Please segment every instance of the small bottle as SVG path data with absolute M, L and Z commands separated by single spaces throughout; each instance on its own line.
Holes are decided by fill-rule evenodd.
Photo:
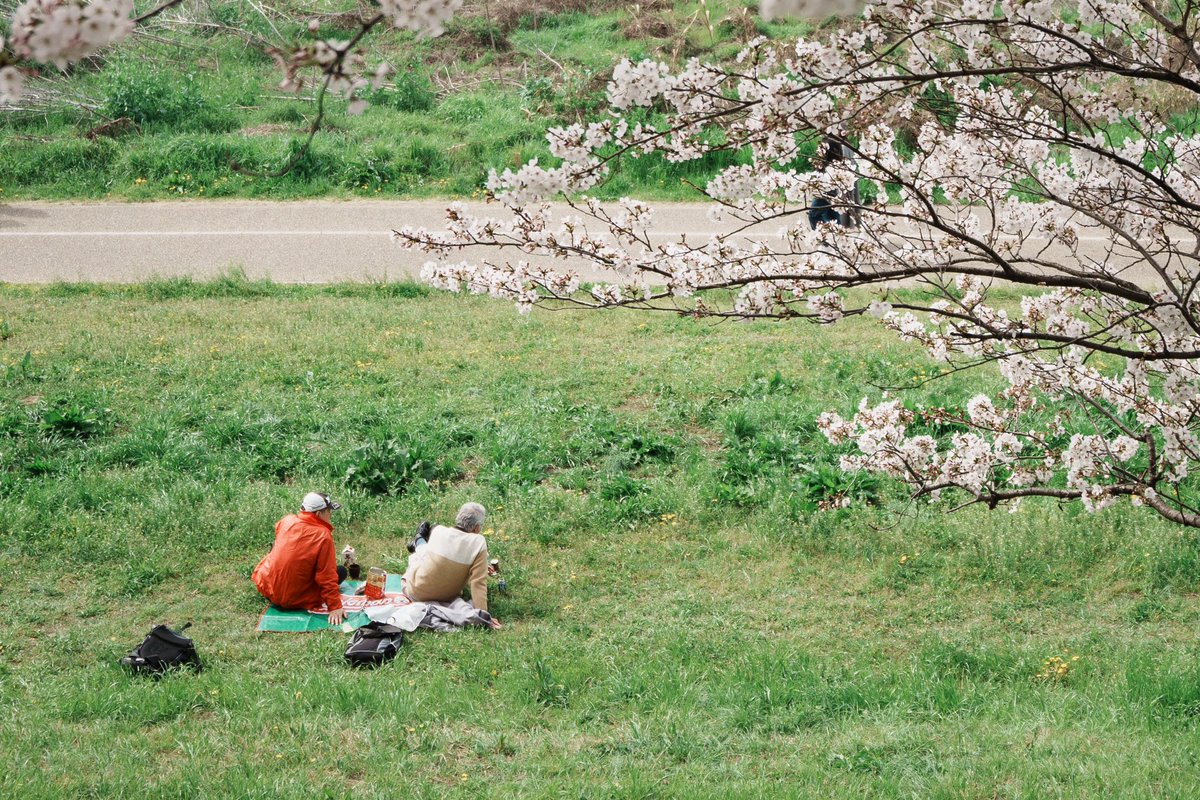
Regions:
M 371 600 L 378 600 L 383 598 L 387 577 L 387 572 L 381 568 L 377 567 L 371 567 L 368 571 L 364 593 L 365 597 Z
M 493 558 L 489 562 L 489 568 L 488 573 L 492 576 L 499 576 L 497 587 L 500 594 L 507 594 L 507 586 L 506 579 L 500 575 L 500 564 L 498 559 Z

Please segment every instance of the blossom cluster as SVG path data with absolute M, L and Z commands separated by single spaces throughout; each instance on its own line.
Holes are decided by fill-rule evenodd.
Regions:
M 79 0 L 27 0 L 15 9 L 11 22 L 10 48 L 17 57 L 55 65 L 61 69 L 94 53 L 102 48 L 127 36 L 133 30 L 133 0 L 93 0 L 85 4 Z
M 399 29 L 412 31 L 431 38 L 439 36 L 444 32 L 446 24 L 463 5 L 463 0 L 379 0 L 380 11 L 387 17 L 391 25 Z
M 425 264 L 421 272 L 421 279 L 433 286 L 455 292 L 465 289 L 474 294 L 488 294 L 494 297 L 515 300 L 521 313 L 528 314 L 539 299 L 539 288 L 544 287 L 549 291 L 563 295 L 570 295 L 579 290 L 579 282 L 577 278 L 548 270 L 521 260 L 515 264 L 472 266 L 465 263 L 451 264 L 430 261 Z
M 354 98 L 356 93 L 369 86 L 378 90 L 394 70 L 388 63 L 382 62 L 369 73 L 362 53 L 351 49 L 351 41 L 319 40 L 284 53 L 278 50 L 270 51 L 280 65 L 284 75 L 279 87 L 286 91 L 300 92 L 306 84 L 301 71 L 307 67 L 316 67 L 326 90 L 348 99 Z M 348 107 L 348 114 L 355 115 L 366 109 L 368 103 L 360 97 L 352 100 Z
M 24 89 L 25 76 L 15 65 L 0 66 L 0 104 L 15 102 L 21 97 Z M 3 48 L 3 37 L 0 37 L 0 48 Z
M 18 62 L 27 61 L 52 64 L 62 69 L 125 37 L 133 28 L 133 0 L 94 0 L 86 4 L 80 0 L 26 0 L 16 8 L 11 20 L 8 41 L 0 36 L 0 103 L 16 102 L 23 93 L 26 74 Z

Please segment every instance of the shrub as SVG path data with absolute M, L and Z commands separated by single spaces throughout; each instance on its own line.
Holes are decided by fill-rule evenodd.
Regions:
M 720 503 L 740 507 L 751 507 L 762 503 L 765 499 L 759 491 L 756 484 L 730 483 L 726 481 L 720 481 L 714 489 L 712 496 L 714 500 Z
M 432 291 L 427 285 L 419 283 L 411 279 L 404 279 L 399 281 L 370 281 L 340 284 L 333 285 L 326 290 L 331 294 L 340 297 L 383 298 L 406 299 L 418 299 L 428 297 Z M 467 435 L 467 431 L 460 431 L 457 435 L 463 436 Z M 468 441 L 458 442 L 454 443 L 471 443 Z
M 610 475 L 600 486 L 599 493 L 600 498 L 605 501 L 618 503 L 639 497 L 649 491 L 648 485 L 643 481 L 621 474 Z
M 319 179 L 334 179 L 345 173 L 345 147 L 336 143 L 314 141 L 304 150 L 305 138 L 294 138 L 288 143 L 287 154 L 279 163 L 291 163 L 291 159 L 298 157 L 289 173 L 285 176 L 288 181 L 306 183 Z
M 544 660 L 540 658 L 535 663 L 532 672 L 532 682 L 531 695 L 536 703 L 547 708 L 568 706 L 571 692 Z
M 460 124 L 475 122 L 484 118 L 488 111 L 486 102 L 478 96 L 466 94 L 460 94 L 448 97 L 439 104 L 438 115 L 447 121 Z
M 727 420 L 730 435 L 737 440 L 745 440 L 752 439 L 758 434 L 760 427 L 756 421 L 748 414 L 743 410 L 736 410 L 730 414 Z
M 0 414 L 0 436 L 5 437 L 19 437 L 24 435 L 28 430 L 30 423 L 29 416 L 21 410 L 14 408 L 9 408 Z
M 347 165 L 343 183 L 351 187 L 367 185 L 374 186 L 395 181 L 398 176 L 398 171 L 385 149 L 377 146 L 368 153 L 359 156 Z
M 143 595 L 162 583 L 178 576 L 178 572 L 172 568 L 158 564 L 140 564 L 129 566 L 122 574 L 121 579 L 120 594 L 127 598 L 135 598 Z
M 267 167 L 284 157 L 276 144 L 252 139 L 242 139 L 202 134 L 181 134 L 149 138 L 138 147 L 125 151 L 115 170 L 131 179 L 139 178 L 176 182 L 181 174 L 191 174 L 209 179 L 219 176 L 228 176 L 231 161 L 252 168 Z
M 98 409 L 71 402 L 62 402 L 46 411 L 42 416 L 40 426 L 43 431 L 49 434 L 74 438 L 87 438 L 101 433 L 104 426 L 103 418 L 109 409 Z
M 793 394 L 796 390 L 796 386 L 783 377 L 781 371 L 777 370 L 769 377 L 761 375 L 755 376 L 745 385 L 734 391 L 734 396 L 755 398 L 777 394 Z
M 733 442 L 725 452 L 721 469 L 721 476 L 723 480 L 734 483 L 746 483 L 762 477 L 773 471 L 775 465 L 771 459 L 765 457 L 759 449 L 753 446 L 757 443 L 752 441 L 749 442 Z
M 390 86 L 371 93 L 369 99 L 372 104 L 390 107 L 403 112 L 422 112 L 431 110 L 434 106 L 437 98 L 433 85 L 426 71 L 411 65 L 407 69 L 402 69 Z
M 1171 663 L 1157 664 L 1144 655 L 1130 661 L 1126 668 L 1126 682 L 1128 694 L 1132 700 L 1142 706 L 1150 719 L 1157 721 L 1180 720 L 1185 721 L 1200 717 L 1200 670 L 1192 663 L 1185 664 Z
M 678 438 L 662 436 L 647 430 L 636 428 L 622 434 L 614 444 L 634 466 L 651 461 L 665 463 L 674 460 L 678 446 Z
M 47 142 L 32 144 L 8 141 L 0 149 L 0 181 L 6 187 L 16 185 L 55 185 L 69 187 L 73 193 L 85 194 L 102 191 L 104 177 L 117 152 L 115 143 L 107 139 L 92 141 L 77 139 L 56 139 Z
M 798 495 L 812 504 L 813 510 L 830 508 L 856 501 L 875 503 L 879 501 L 880 480 L 875 475 L 863 472 L 845 472 L 836 464 L 822 463 L 824 464 L 799 465 L 801 474 L 797 482 Z
M 33 363 L 31 351 L 26 351 L 23 357 L 18 363 L 9 365 L 4 365 L 0 372 L 0 378 L 5 385 L 11 385 L 33 377 Z
M 521 86 L 520 93 L 523 107 L 533 111 L 539 111 L 555 100 L 554 86 L 548 78 L 540 76 L 525 81 Z
M 107 74 L 106 89 L 103 105 L 105 115 L 112 118 L 128 118 L 139 124 L 161 124 L 177 130 L 226 131 L 234 129 L 237 125 L 236 119 L 218 103 L 214 103 L 211 93 L 201 86 L 195 72 L 179 76 L 169 70 L 162 70 L 138 61 L 117 61 Z
M 300 124 L 306 122 L 305 109 L 295 101 L 283 101 L 268 105 L 264 111 L 262 118 L 269 123 Z
M 658 516 L 669 510 L 669 505 L 663 498 L 656 496 L 648 482 L 620 473 L 612 473 L 603 478 L 594 496 L 602 503 L 603 513 L 616 520 L 629 522 Z
M 513 488 L 529 486 L 538 482 L 545 477 L 549 464 L 542 447 L 534 440 L 512 433 L 508 433 L 495 439 L 487 448 L 487 455 L 490 463 L 485 470 L 486 481 L 503 496 L 508 494 Z
M 395 168 L 396 172 L 401 174 L 428 177 L 444 174 L 446 170 L 446 160 L 443 153 L 436 144 L 428 143 L 418 139 L 408 141 L 407 147 L 402 147 L 397 150 Z
M 606 418 L 593 419 L 585 421 L 567 443 L 566 462 L 570 464 L 586 463 L 604 455 L 606 465 L 613 469 L 632 469 L 650 463 L 669 463 L 675 460 L 680 446 L 679 437 L 660 434 L 640 425 L 626 427 Z
M 450 481 L 460 473 L 459 467 L 450 460 L 439 457 L 432 444 L 404 436 L 368 442 L 354 451 L 345 475 L 345 482 L 348 487 L 361 490 L 374 495 L 401 495 L 415 484 L 427 485 Z

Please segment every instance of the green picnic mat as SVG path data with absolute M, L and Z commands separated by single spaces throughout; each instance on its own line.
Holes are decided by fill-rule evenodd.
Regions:
M 325 615 L 312 613 L 302 610 L 285 610 L 269 604 L 261 616 L 256 631 L 264 632 L 302 633 L 333 629 L 351 630 L 367 624 L 371 619 L 363 612 L 353 612 L 348 615 L 344 624 L 339 626 L 330 626 Z M 384 591 L 397 593 L 401 591 L 401 575 L 389 573 Z M 364 582 L 348 580 L 339 585 L 342 595 L 352 595 Z

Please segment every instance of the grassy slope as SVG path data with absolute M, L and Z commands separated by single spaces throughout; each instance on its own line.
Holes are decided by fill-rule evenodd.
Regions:
M 97 109 L 95 114 L 57 103 L 29 113 L 0 113 L 0 198 L 55 199 L 116 197 L 140 200 L 166 197 L 469 196 L 481 189 L 489 169 L 511 167 L 545 154 L 545 127 L 591 117 L 603 104 L 605 82 L 613 64 L 623 57 L 658 57 L 677 64 L 689 56 L 729 59 L 744 39 L 761 31 L 778 37 L 797 30 L 796 24 L 755 24 L 755 17 L 730 18 L 735 2 L 708 2 L 712 30 L 704 23 L 704 3 L 651 2 L 628 8 L 617 3 L 493 1 L 486 17 L 483 3 L 472 3 L 444 38 L 421 43 L 404 34 L 386 31 L 368 40 L 370 64 L 386 59 L 402 68 L 396 82 L 374 96 L 375 105 L 358 118 L 345 116 L 345 101 L 331 101 L 328 128 L 320 133 L 309 156 L 286 178 L 265 180 L 231 172 L 230 159 L 254 171 L 276 169 L 299 140 L 315 109 L 309 99 L 293 99 L 277 89 L 279 71 L 259 47 L 247 45 L 243 35 L 276 42 L 300 35 L 313 10 L 286 12 L 298 4 L 275 3 L 269 20 L 244 3 L 228 1 L 186 7 L 187 25 L 158 26 L 113 50 L 100 69 L 54 84 L 73 100 Z M 658 159 L 629 162 L 603 192 L 613 197 L 632 192 L 648 197 L 680 199 L 694 194 L 680 179 L 703 180 L 718 162 L 672 166 Z M 104 120 L 126 116 L 139 122 L 139 130 L 90 140 L 84 135 Z M 332 12 L 323 15 L 322 37 L 345 38 L 350 28 Z M 216 23 L 239 29 L 241 34 L 205 27 Z M 344 0 L 322 8 L 355 8 Z
M 1200 546 L 1195 535 L 1125 507 L 1091 516 L 1043 502 L 1010 514 L 921 507 L 900 518 L 860 501 L 845 511 L 813 513 L 822 490 L 802 476 L 837 457 L 812 426 L 818 410 L 852 408 L 865 381 L 903 380 L 929 368 L 919 357 L 862 320 L 835 327 L 713 324 L 626 314 L 516 313 L 502 304 L 402 287 L 275 287 L 232 278 L 212 284 L 162 283 L 130 288 L 0 288 L 1 335 L 0 544 L 0 796 L 284 797 L 665 797 L 1190 797 L 1200 776 L 1197 758 Z M 270 542 L 271 525 L 309 487 L 328 487 L 345 500 L 336 541 L 355 543 L 368 562 L 399 570 L 404 541 L 419 518 L 446 519 L 469 497 L 491 508 L 492 548 L 505 562 L 511 594 L 494 602 L 503 632 L 413 636 L 397 662 L 376 673 L 349 672 L 340 661 L 344 635 L 258 636 L 252 632 L 261 603 L 246 575 Z M 340 486 L 352 449 L 374 435 L 411 434 L 461 463 L 463 474 L 447 488 L 376 500 Z M 152 622 L 190 620 L 208 670 L 155 682 L 128 678 L 114 663 Z M 71 407 L 98 412 L 102 430 L 85 439 L 53 435 L 71 427 L 50 412 Z M 977 388 L 978 374 L 921 390 L 926 399 L 958 404 Z M 1051 655 L 1072 663 L 1064 682 L 1037 679 Z M 895 488 L 876 489 L 895 508 Z

